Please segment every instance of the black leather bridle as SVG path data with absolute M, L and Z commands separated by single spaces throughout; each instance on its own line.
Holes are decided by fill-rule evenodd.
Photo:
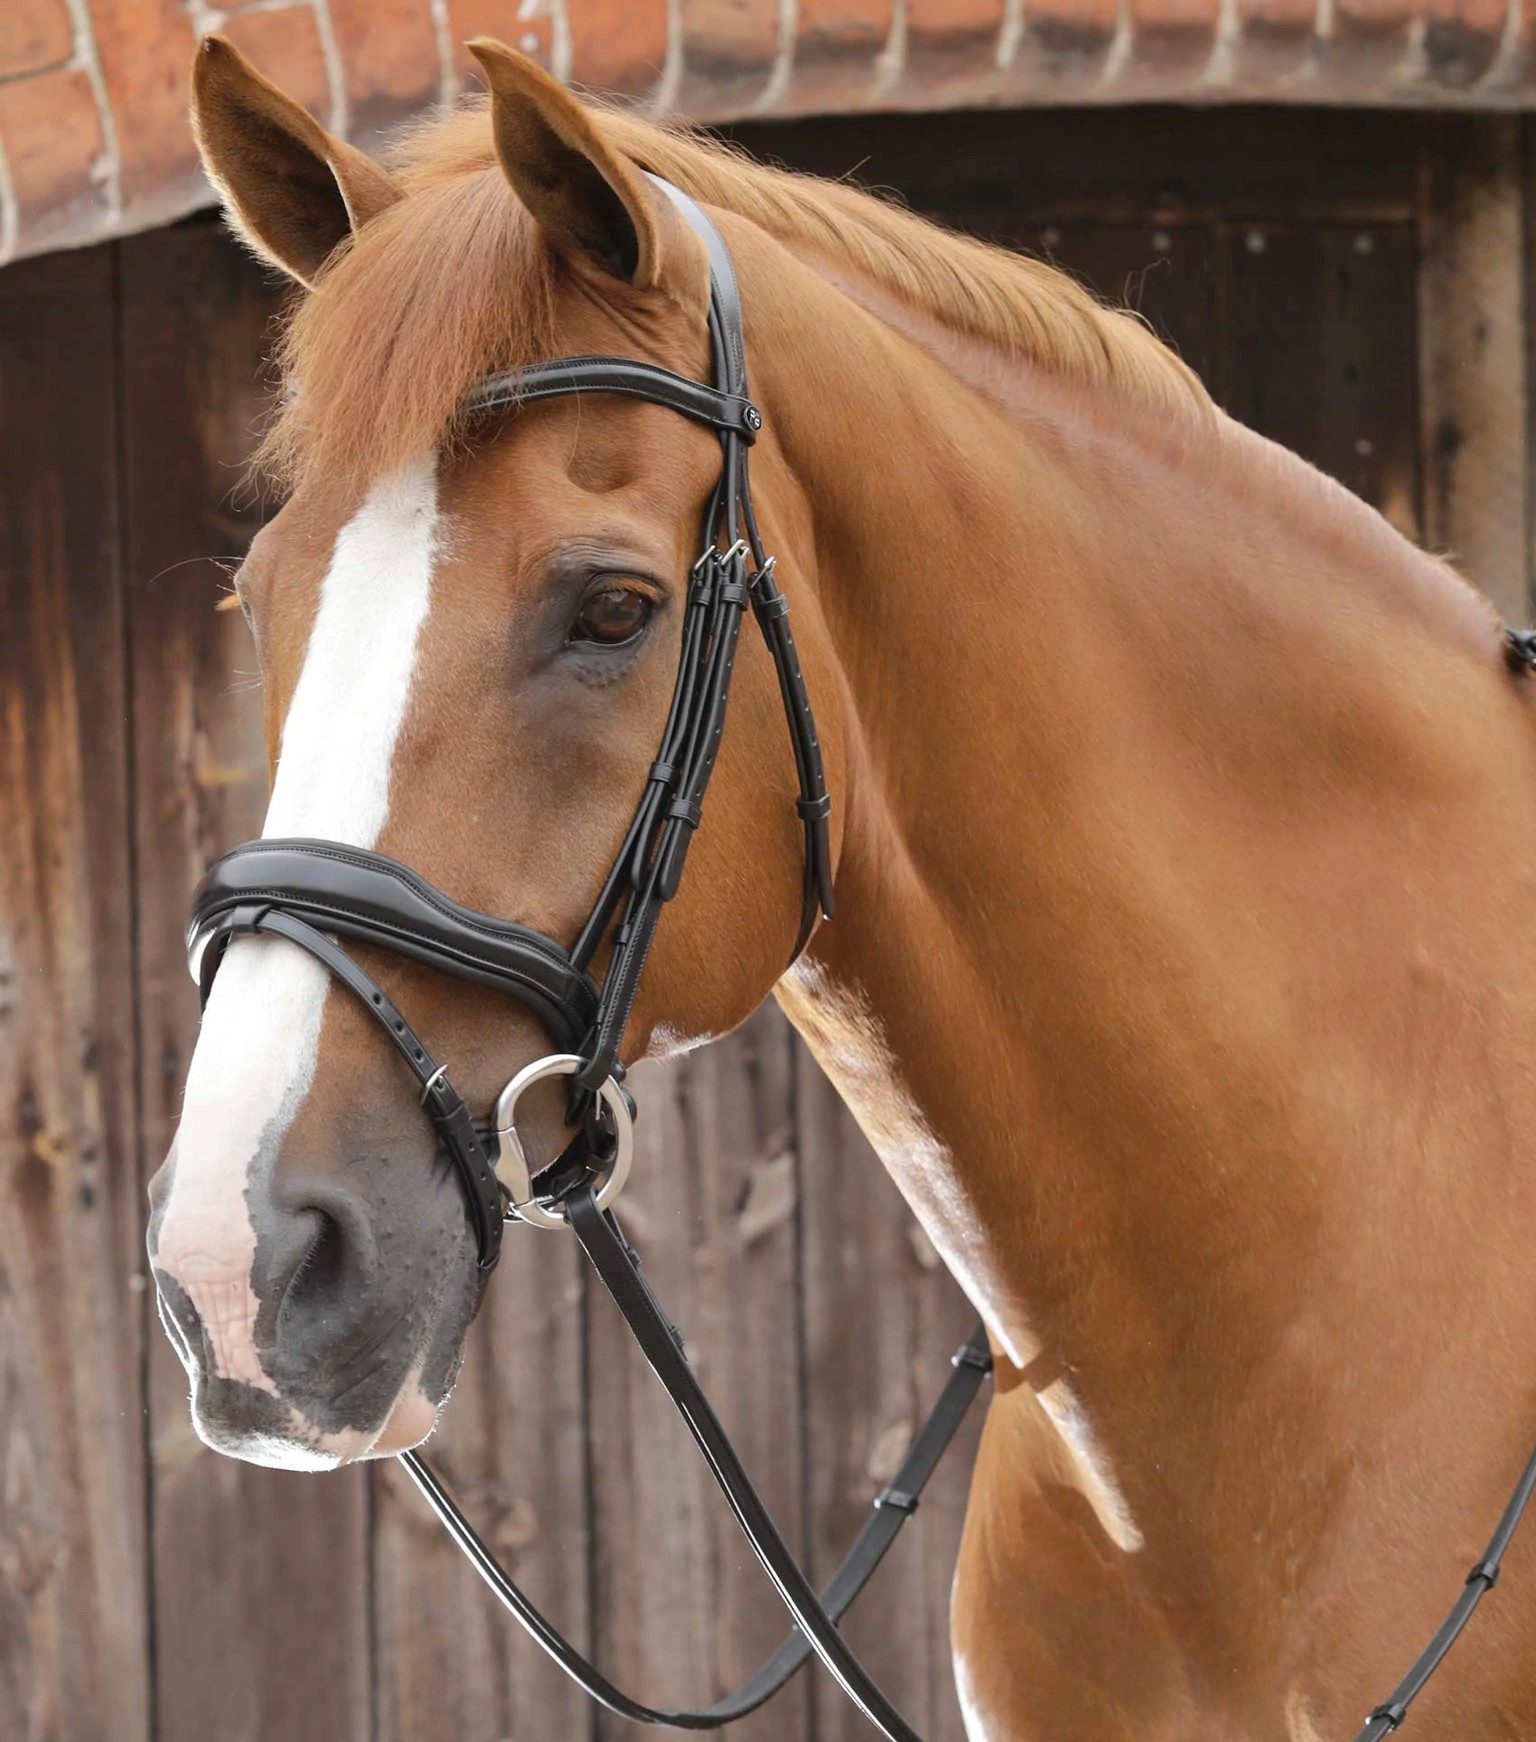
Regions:
M 567 358 L 488 378 L 462 408 L 468 417 L 582 392 L 618 393 L 670 408 L 718 433 L 722 471 L 704 512 L 702 549 L 688 582 L 678 671 L 657 757 L 623 843 L 571 950 L 536 930 L 464 909 L 387 856 L 323 841 L 266 839 L 239 846 L 211 869 L 194 898 L 188 948 L 204 999 L 230 936 L 263 931 L 286 937 L 315 956 L 369 1008 L 422 1084 L 424 1106 L 464 1181 L 483 1271 L 494 1267 L 500 1247 L 504 1203 L 496 1172 L 464 1102 L 387 996 L 333 940 L 335 935 L 381 946 L 512 995 L 535 1011 L 559 1044 L 562 1073 L 572 1076 L 573 1109 L 586 1115 L 592 1136 L 604 1114 L 623 1156 L 631 1113 L 619 1049 L 663 907 L 675 896 L 719 749 L 744 612 L 751 608 L 775 664 L 797 773 L 805 862 L 796 957 L 821 916 L 833 914 L 828 794 L 815 722 L 773 560 L 764 550 L 751 499 L 747 455 L 763 421 L 748 395 L 740 299 L 731 257 L 713 224 L 686 194 L 652 177 L 681 210 L 707 247 L 711 287 L 709 326 L 714 382 L 708 386 L 646 361 L 600 356 Z M 512 1208 L 526 1220 L 563 1223 L 520 1176 L 513 1186 Z M 498 1110 L 497 1135 L 515 1138 L 511 1115 L 527 1078 L 509 1085 Z M 591 963 L 605 940 L 612 951 L 599 989 L 589 976 Z M 599 1200 L 605 1208 L 624 1181 L 616 1168 Z M 575 1184 L 567 1168 L 558 1184 Z
M 663 907 L 675 895 L 718 751 L 743 614 L 750 606 L 775 663 L 796 765 L 804 843 L 802 906 L 794 959 L 833 904 L 827 792 L 816 729 L 782 594 L 753 513 L 746 459 L 763 421 L 748 395 L 739 291 L 729 254 L 714 224 L 686 194 L 652 176 L 702 239 L 710 262 L 712 386 L 646 362 L 618 357 L 578 357 L 544 363 L 483 381 L 463 408 L 470 416 L 584 391 L 629 395 L 673 410 L 718 433 L 722 472 L 704 513 L 703 547 L 688 584 L 679 666 L 658 756 L 613 866 L 572 948 L 527 927 L 466 909 L 388 856 L 323 840 L 260 839 L 238 847 L 215 865 L 196 892 L 188 937 L 189 961 L 205 1001 L 230 938 L 241 934 L 285 937 L 321 962 L 372 1014 L 421 1085 L 422 1103 L 462 1181 L 483 1277 L 497 1264 L 505 1219 L 572 1230 L 680 1413 L 796 1627 L 739 1691 L 697 1711 L 653 1709 L 619 1691 L 553 1627 L 507 1574 L 423 1458 L 407 1452 L 400 1461 L 477 1572 L 536 1642 L 597 1702 L 632 1721 L 713 1730 L 758 1708 L 814 1653 L 888 1742 L 920 1742 L 843 1640 L 836 1626 L 904 1525 L 993 1363 L 981 1324 L 953 1355 L 951 1377 L 849 1552 L 819 1597 L 774 1524 L 687 1362 L 681 1337 L 654 1297 L 609 1207 L 628 1174 L 634 1111 L 618 1052 Z M 539 1017 L 560 1050 L 517 1073 L 497 1101 L 495 1153 L 450 1080 L 379 984 L 337 940 L 371 944 L 514 997 Z M 1487 1550 L 1441 1628 L 1392 1697 L 1373 1711 L 1356 1742 L 1379 1742 L 1398 1726 L 1490 1587 L 1536 1483 L 1534 1455 Z M 516 1132 L 515 1105 L 526 1086 L 547 1076 L 568 1076 L 578 1136 L 559 1159 L 532 1178 Z M 1511 635 L 1511 656 L 1536 666 L 1536 648 Z M 604 941 L 612 946 L 600 986 L 589 971 Z
M 424 1460 L 410 1452 L 400 1460 L 478 1573 L 542 1648 L 598 1702 L 629 1719 L 690 1729 L 715 1729 L 762 1705 L 815 1652 L 872 1723 L 892 1742 L 919 1741 L 837 1632 L 836 1623 L 887 1553 L 992 1365 L 980 1325 L 953 1356 L 950 1378 L 860 1535 L 820 1597 L 786 1545 L 686 1361 L 680 1336 L 656 1301 L 609 1207 L 628 1171 L 633 1112 L 618 1051 L 663 907 L 675 895 L 719 748 L 743 616 L 750 607 L 775 664 L 797 773 L 805 849 L 801 912 L 792 960 L 833 905 L 828 796 L 817 732 L 781 589 L 753 513 L 746 459 L 763 421 L 747 390 L 740 300 L 733 265 L 715 226 L 685 194 L 652 177 L 701 237 L 709 257 L 711 386 L 642 360 L 578 356 L 487 379 L 463 407 L 470 417 L 581 391 L 623 394 L 665 406 L 717 432 L 721 475 L 704 511 L 702 549 L 688 582 L 678 671 L 658 754 L 616 859 L 573 946 L 457 904 L 402 864 L 381 854 L 322 840 L 260 839 L 237 848 L 214 865 L 195 895 L 188 937 L 189 961 L 205 1001 L 231 937 L 282 936 L 320 961 L 375 1018 L 421 1086 L 422 1103 L 462 1181 L 483 1277 L 498 1261 L 504 1219 L 572 1229 L 678 1409 L 795 1624 L 795 1631 L 738 1692 L 699 1711 L 661 1711 L 622 1694 L 555 1629 L 508 1576 Z M 540 1018 L 559 1050 L 517 1073 L 497 1101 L 494 1149 L 447 1076 L 385 991 L 340 941 L 372 944 L 514 997 Z M 545 1076 L 569 1076 L 577 1137 L 558 1160 L 532 1179 L 516 1132 L 515 1107 L 525 1087 Z M 590 970 L 604 942 L 610 953 L 599 985 Z

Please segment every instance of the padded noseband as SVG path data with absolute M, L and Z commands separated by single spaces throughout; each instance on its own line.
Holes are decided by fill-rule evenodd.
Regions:
M 576 1048 L 589 1030 L 599 1004 L 597 988 L 552 938 L 515 923 L 460 906 L 403 864 L 374 852 L 316 840 L 271 838 L 249 842 L 214 864 L 195 893 L 187 939 L 189 961 L 205 998 L 231 934 L 260 929 L 252 920 L 252 910 L 279 908 L 327 933 L 386 948 L 438 970 L 515 997 L 534 1010 L 563 1051 Z

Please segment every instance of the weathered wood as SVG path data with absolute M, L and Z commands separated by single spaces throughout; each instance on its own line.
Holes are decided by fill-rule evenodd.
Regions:
M 115 346 L 110 248 L 37 260 L 0 274 L 0 1105 L 0 1552 L 0 1732 L 15 1742 L 57 1742 L 76 1737 L 146 1738 L 149 1732 L 144 1460 L 138 1381 L 144 1324 L 131 991 L 132 895 L 129 874 L 121 580 L 116 548 L 116 428 L 110 384 Z
M 182 931 L 188 891 L 213 856 L 259 828 L 267 788 L 254 655 L 239 613 L 215 613 L 225 582 L 218 564 L 238 561 L 260 518 L 240 473 L 262 413 L 260 365 L 275 293 L 222 231 L 210 222 L 122 243 L 124 553 L 132 661 L 143 1149 L 147 1168 L 158 1166 L 172 1135 L 197 1024 L 196 998 L 185 972 Z M 311 1479 L 241 1465 L 200 1448 L 189 1422 L 185 1377 L 158 1329 L 151 1344 L 158 1731 L 160 1742 L 324 1736 L 363 1739 L 370 1732 L 366 1487 L 362 1471 Z
M 1463 148 L 1450 153 L 1442 130 L 1427 122 L 1423 159 L 1423 254 L 1419 277 L 1421 440 L 1425 474 L 1424 533 L 1429 545 L 1447 552 L 1511 622 L 1524 623 L 1529 615 L 1530 512 L 1527 497 L 1526 275 L 1521 124 L 1515 117 L 1488 117 L 1457 133 Z
M 667 1308 L 675 1314 L 694 1363 L 771 1509 L 792 1543 L 802 1534 L 796 1169 L 791 1121 L 789 1036 L 778 1011 L 767 1009 L 734 1039 L 671 1068 L 636 1072 L 642 1143 L 621 1215 Z M 603 1666 L 626 1686 L 652 1701 L 699 1703 L 744 1678 L 785 1632 L 781 1609 L 676 1417 L 601 1290 L 589 1282 L 590 1458 L 593 1484 L 595 1637 Z M 733 1727 L 732 1736 L 778 1742 L 804 1733 L 807 1694 L 798 1686 L 768 1710 Z M 625 1736 L 628 1727 L 604 1717 L 598 1735 Z
M 881 1165 L 807 1051 L 796 1047 L 796 1127 L 803 1185 L 808 1467 L 813 1527 L 812 1564 L 817 1580 L 825 1579 L 866 1517 L 874 1493 L 891 1478 L 911 1436 L 949 1375 L 948 1357 L 968 1333 L 974 1316 Z M 910 1524 L 844 1627 L 877 1681 L 927 1742 L 960 1742 L 963 1732 L 954 1683 L 948 1625 L 949 1596 L 981 1414 L 980 1406 L 963 1429 Z M 863 1742 L 864 1722 L 828 1678 L 817 1678 L 817 1742 Z
M 1218 369 L 1216 282 L 1212 272 L 1213 228 L 1208 220 L 1197 218 L 1127 224 L 1067 220 L 1026 226 L 1019 238 L 1034 252 L 1078 276 L 1111 303 L 1134 310 L 1198 372 L 1219 398 L 1222 390 Z
M 971 228 L 967 213 L 974 203 L 1001 206 L 1018 222 L 1131 222 L 1219 207 L 1236 216 L 1363 216 L 1408 220 L 1415 210 L 1417 117 L 1404 114 L 1316 110 L 1100 107 L 976 113 L 927 117 L 874 115 L 740 123 L 727 131 L 756 155 L 878 188 L 893 188 L 912 204 Z M 1463 117 L 1445 117 L 1449 150 L 1458 149 Z
M 1229 227 L 1223 254 L 1225 325 L 1220 337 L 1228 408 L 1236 417 L 1312 461 L 1368 501 L 1411 538 L 1418 536 L 1420 499 L 1414 359 L 1417 345 L 1414 287 L 1417 239 L 1410 223 L 1363 222 L 1243 223 Z

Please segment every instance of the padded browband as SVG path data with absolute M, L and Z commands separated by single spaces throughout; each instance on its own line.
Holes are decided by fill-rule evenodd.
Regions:
M 252 929 L 251 912 L 273 904 L 326 932 L 386 948 L 440 970 L 514 996 L 544 1020 L 560 1050 L 576 1050 L 590 1029 L 599 1003 L 596 987 L 553 941 L 522 926 L 464 908 L 405 867 L 381 855 L 324 841 L 273 838 L 248 842 L 213 865 L 195 894 L 188 934 L 189 966 L 205 997 L 230 935 Z
M 746 395 L 720 390 L 657 365 L 629 358 L 608 356 L 580 356 L 541 363 L 487 377 L 461 401 L 461 411 L 471 415 L 586 391 L 620 394 L 664 406 L 713 429 L 730 432 L 750 446 L 762 428 L 762 415 Z

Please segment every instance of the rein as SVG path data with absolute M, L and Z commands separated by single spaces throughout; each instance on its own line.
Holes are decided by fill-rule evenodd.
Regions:
M 862 1590 L 903 1528 L 993 1364 L 984 1331 L 979 1324 L 951 1358 L 952 1374 L 907 1450 L 896 1476 L 874 1499 L 872 1514 L 819 1596 L 789 1550 L 687 1361 L 682 1338 L 652 1293 L 635 1255 L 611 1214 L 601 1211 L 588 1186 L 563 1199 L 569 1223 L 656 1375 L 682 1416 L 743 1531 L 797 1627 L 738 1690 L 705 1708 L 670 1710 L 648 1706 L 623 1693 L 550 1624 L 495 1559 L 428 1464 L 414 1451 L 398 1457 L 430 1506 L 488 1586 L 537 1643 L 590 1698 L 617 1715 L 642 1723 L 692 1730 L 714 1730 L 756 1711 L 785 1685 L 814 1651 L 874 1727 L 893 1742 L 920 1742 L 915 1733 L 883 1696 L 838 1634 L 836 1624 Z
M 262 839 L 239 846 L 213 866 L 195 894 L 188 934 L 188 961 L 205 1003 L 231 937 L 281 936 L 316 958 L 371 1013 L 421 1087 L 421 1104 L 463 1186 L 483 1285 L 498 1262 L 505 1221 L 571 1230 L 685 1423 L 795 1628 L 738 1691 L 698 1710 L 661 1710 L 628 1697 L 571 1645 L 512 1580 L 423 1457 L 407 1451 L 399 1461 L 478 1574 L 531 1637 L 595 1702 L 632 1721 L 692 1730 L 716 1729 L 758 1708 L 815 1654 L 886 1742 L 921 1742 L 840 1635 L 837 1625 L 898 1536 L 993 1364 L 980 1323 L 951 1359 L 952 1373 L 864 1527 L 820 1595 L 788 1548 L 688 1363 L 682 1337 L 657 1301 L 610 1208 L 629 1175 L 635 1110 L 618 1053 L 663 908 L 676 894 L 718 752 L 744 612 L 750 607 L 775 665 L 796 767 L 805 857 L 796 959 L 822 916 L 833 916 L 830 807 L 817 732 L 782 593 L 753 512 L 746 461 L 764 420 L 748 395 L 740 295 L 731 258 L 714 224 L 685 193 L 651 176 L 704 242 L 710 267 L 711 385 L 624 357 L 570 357 L 491 377 L 476 387 L 462 409 L 474 415 L 584 391 L 629 395 L 673 410 L 718 434 L 722 471 L 704 512 L 702 549 L 688 580 L 679 667 L 658 753 L 614 863 L 571 949 L 529 927 L 466 909 L 388 856 L 323 840 Z M 378 946 L 517 999 L 539 1018 L 560 1049 L 518 1071 L 497 1100 L 494 1149 L 452 1083 L 382 987 L 337 940 Z M 1489 1589 L 1536 1484 L 1534 1454 L 1485 1553 L 1441 1628 L 1397 1690 L 1371 1714 L 1355 1742 L 1379 1742 L 1397 1728 Z M 570 1077 L 570 1116 L 579 1133 L 561 1157 L 532 1176 L 516 1129 L 516 1102 L 533 1081 Z M 1536 667 L 1536 640 L 1510 633 L 1511 659 Z M 600 985 L 590 969 L 604 941 L 612 947 Z

